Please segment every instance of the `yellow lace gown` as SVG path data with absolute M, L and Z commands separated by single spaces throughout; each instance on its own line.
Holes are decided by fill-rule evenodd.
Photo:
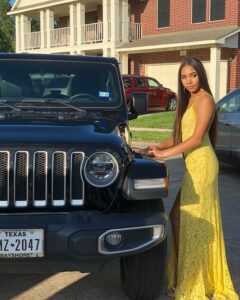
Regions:
M 180 222 L 179 245 L 178 266 L 176 271 L 176 259 L 173 238 L 168 265 L 168 288 L 176 288 L 175 295 L 175 300 L 204 300 L 208 299 L 221 300 L 238 300 L 239 296 L 235 293 L 228 269 L 226 258 L 219 203 L 218 186 L 218 172 L 219 168 L 218 161 L 211 145 L 208 133 L 206 133 L 201 146 L 193 150 L 184 153 L 186 169 L 181 189 L 180 206 Z M 186 111 L 182 119 L 182 140 L 184 141 L 193 134 L 196 122 L 196 118 L 194 107 L 190 106 Z

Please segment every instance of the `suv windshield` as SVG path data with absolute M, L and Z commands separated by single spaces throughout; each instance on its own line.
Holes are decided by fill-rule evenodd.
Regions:
M 117 73 L 113 64 L 99 62 L 98 64 L 94 63 L 73 61 L 57 61 L 29 60 L 25 61 L 17 60 L 2 60 L 0 63 L 0 103 L 5 101 L 14 102 L 21 100 L 26 100 L 39 101 L 39 99 L 57 100 L 59 101 L 63 100 L 76 106 L 87 107 L 115 107 L 120 105 L 121 98 L 119 93 Z

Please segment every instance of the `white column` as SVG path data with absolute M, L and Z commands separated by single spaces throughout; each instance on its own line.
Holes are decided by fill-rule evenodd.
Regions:
M 128 54 L 126 53 L 120 53 L 120 59 L 119 57 L 120 63 L 120 69 L 122 74 L 128 74 Z
M 84 51 L 80 49 L 78 49 L 77 52 L 77 54 L 81 55 L 85 55 L 85 51 Z
M 109 34 L 110 33 L 109 30 L 110 18 L 110 14 L 109 1 L 107 0 L 103 0 L 103 41 L 104 43 L 108 42 Z
M 21 37 L 21 51 L 24 51 L 25 49 L 25 33 L 29 32 L 28 31 L 28 17 L 23 15 L 21 15 L 20 25 Z
M 75 40 L 75 30 L 77 26 L 77 12 L 76 5 L 72 4 L 70 4 L 70 46 L 74 46 L 76 41 Z
M 41 46 L 40 44 L 41 49 L 45 48 L 45 38 L 46 26 L 46 22 L 45 11 L 41 10 L 40 13 L 40 32 Z
M 115 51 L 111 53 L 111 56 L 116 58 L 118 61 L 119 63 L 120 61 L 120 56 L 118 51 L 117 53 L 115 48 L 114 48 L 110 50 Z
M 54 12 L 52 10 L 48 9 L 46 11 L 46 30 L 47 48 L 50 48 L 51 46 L 51 30 L 54 29 Z
M 220 68 L 221 52 L 220 48 L 214 47 L 212 47 L 210 51 L 211 51 L 210 56 L 210 76 L 209 80 L 212 93 L 216 102 L 219 100 L 220 82 Z
M 18 15 L 17 14 L 15 18 L 15 22 L 16 38 L 16 47 L 15 51 L 18 52 L 21 50 L 21 31 L 20 20 L 20 16 Z
M 85 25 L 85 5 L 81 3 L 77 3 L 77 45 L 80 46 L 84 40 L 84 26 L 82 25 Z
M 111 55 L 111 49 L 106 47 L 107 48 L 103 48 L 103 56 L 106 57 L 110 57 Z
M 124 43 L 128 42 L 129 36 L 129 24 L 128 7 L 128 0 L 122 0 L 122 40 Z
M 119 0 L 111 0 L 111 18 L 110 16 L 111 22 L 111 42 L 116 43 L 114 42 L 119 42 L 119 21 L 120 23 L 119 16 Z

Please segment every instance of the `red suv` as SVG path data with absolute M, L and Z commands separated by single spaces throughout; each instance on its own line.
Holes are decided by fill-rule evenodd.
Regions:
M 148 111 L 155 110 L 162 110 L 162 109 L 170 111 L 174 111 L 176 108 L 176 94 L 172 91 L 161 84 L 155 79 L 151 77 L 134 75 L 122 75 L 123 82 L 125 91 L 126 99 L 128 106 L 131 107 L 131 92 L 148 92 Z

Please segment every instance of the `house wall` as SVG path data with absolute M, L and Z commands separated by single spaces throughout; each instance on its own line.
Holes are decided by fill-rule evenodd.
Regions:
M 69 25 L 69 17 L 67 16 L 62 16 L 64 17 L 60 17 L 58 21 L 57 26 L 59 28 L 68 27 Z
M 99 22 L 101 22 L 103 18 L 102 17 L 102 6 L 100 5 L 98 5 L 98 7 L 96 11 L 88 12 L 86 12 L 85 16 L 86 24 L 94 23 Z M 58 28 L 67 27 L 69 26 L 70 18 L 69 16 L 62 16 L 64 17 L 60 17 L 58 21 Z
M 210 21 L 210 0 L 206 0 L 206 22 L 192 24 L 191 20 L 192 0 L 170 0 L 170 26 L 166 28 L 157 28 L 157 22 L 158 0 L 140 1 L 138 0 L 128 0 L 131 8 L 131 21 L 142 23 L 143 36 L 190 30 L 227 26 L 240 26 L 240 1 L 232 0 L 226 0 L 225 5 L 225 19 L 218 21 Z M 173 63 L 180 62 L 181 60 L 180 51 L 170 51 L 164 52 L 130 55 L 130 73 L 140 74 L 142 75 L 146 74 L 146 70 L 145 65 L 150 64 Z M 226 48 L 221 50 L 221 61 L 228 61 L 227 74 L 227 91 L 230 91 L 237 87 L 240 87 L 240 49 L 232 49 Z M 210 61 L 210 48 L 205 49 L 190 49 L 186 51 L 186 55 L 195 56 L 204 61 Z
M 88 12 L 87 11 L 85 17 L 86 19 L 86 24 L 101 22 L 103 20 L 102 11 L 102 6 L 100 5 L 99 4 L 96 11 Z
M 153 0 L 143 1 L 139 2 L 139 0 L 128 0 L 131 7 L 131 21 L 142 23 L 143 31 L 143 36 L 171 32 L 199 29 L 214 27 L 233 25 L 240 25 L 239 6 L 239 1 L 233 0 L 226 0 L 225 20 L 217 21 L 209 21 L 210 16 L 210 0 L 207 0 L 206 11 L 206 22 L 193 24 L 191 22 L 191 14 L 192 0 L 170 0 L 170 26 L 166 28 L 157 28 L 157 22 L 158 0 Z
M 130 61 L 130 73 L 132 74 L 147 75 L 146 65 L 153 64 L 167 64 L 176 63 L 180 65 L 182 58 L 179 50 L 175 51 L 170 51 L 153 53 L 139 54 L 135 54 L 129 55 Z M 240 50 L 236 49 L 230 49 L 226 48 L 221 50 L 221 61 L 227 61 L 227 82 L 226 93 L 240 86 Z M 186 50 L 186 55 L 191 56 L 197 57 L 201 60 L 206 62 L 210 61 L 210 48 L 205 48 L 203 49 L 192 49 Z M 177 74 L 171 74 L 171 76 L 177 76 Z

